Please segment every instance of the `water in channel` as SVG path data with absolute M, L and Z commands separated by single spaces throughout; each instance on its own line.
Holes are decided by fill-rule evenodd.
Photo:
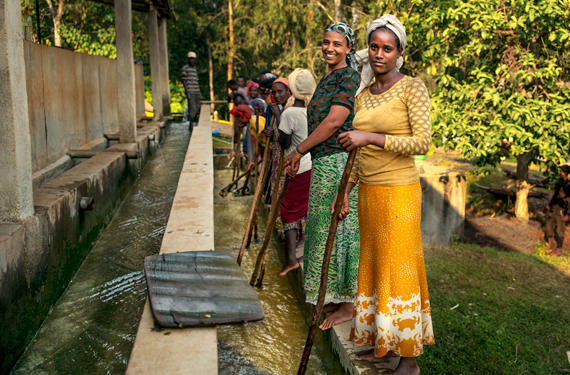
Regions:
M 277 276 L 282 267 L 273 244 L 270 242 L 267 264 L 262 288 L 256 290 L 264 307 L 265 317 L 262 321 L 236 325 L 218 326 L 218 362 L 220 375 L 282 375 L 297 374 L 298 367 L 308 333 L 308 329 L 300 311 L 291 286 L 287 278 Z M 214 197 L 215 211 L 215 250 L 220 251 L 228 251 L 237 258 L 252 201 L 252 196 L 242 197 L 235 197 L 231 194 L 224 198 L 220 197 L 218 193 L 231 180 L 232 170 L 216 170 L 215 175 Z M 265 231 L 265 218 L 260 216 L 259 229 L 259 243 L 246 250 L 241 266 L 250 280 Z M 314 348 L 306 374 L 315 375 L 326 375 L 321 362 Z
M 158 253 L 169 215 L 189 141 L 188 123 L 180 124 L 174 123 L 154 156 L 147 164 L 141 175 L 81 266 L 65 292 L 55 305 L 13 371 L 13 374 L 124 374 L 134 341 L 146 297 L 146 283 L 143 270 L 145 256 Z

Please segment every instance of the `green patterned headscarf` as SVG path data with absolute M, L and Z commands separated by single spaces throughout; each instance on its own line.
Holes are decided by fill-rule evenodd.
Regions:
M 347 65 L 356 71 L 358 68 L 358 64 L 356 60 L 355 53 L 355 34 L 352 28 L 346 24 L 341 22 L 338 22 L 328 27 L 325 32 L 333 31 L 339 33 L 345 37 L 347 41 L 348 45 L 352 45 L 351 51 L 347 54 L 346 59 Z

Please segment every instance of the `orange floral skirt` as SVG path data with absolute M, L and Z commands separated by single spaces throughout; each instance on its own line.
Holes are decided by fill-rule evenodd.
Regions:
M 420 182 L 404 186 L 373 186 L 360 183 L 358 205 L 358 214 L 360 229 L 360 253 L 357 291 L 350 339 L 356 347 L 375 348 L 375 357 L 384 357 L 390 350 L 403 357 L 417 357 L 423 353 L 423 345 L 434 345 L 434 339 L 420 228 L 422 197 Z

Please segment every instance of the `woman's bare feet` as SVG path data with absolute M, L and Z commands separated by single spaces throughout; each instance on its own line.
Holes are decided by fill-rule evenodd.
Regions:
M 355 356 L 355 360 L 362 361 L 370 361 L 374 359 L 375 358 L 374 349 L 370 349 L 370 350 L 361 351 L 356 354 Z
M 321 312 L 321 314 L 324 314 L 332 312 L 338 309 L 340 305 L 341 304 L 329 303 L 324 306 Z
M 355 356 L 355 360 L 363 361 L 367 360 L 368 361 L 373 360 L 375 357 L 375 352 L 374 348 L 369 350 L 361 351 L 356 354 Z M 392 351 L 388 351 L 385 357 L 400 357 L 399 355 Z
M 279 276 L 285 276 L 288 272 L 296 269 L 300 266 L 298 262 L 294 263 L 296 264 L 289 264 L 285 265 L 285 266 L 279 274 Z
M 319 327 L 320 329 L 325 330 L 329 329 L 334 326 L 343 323 L 352 319 L 353 317 L 353 302 L 345 302 L 340 304 L 340 307 L 329 316 L 323 322 Z
M 420 370 L 415 357 L 402 357 L 396 369 L 393 373 L 393 375 L 420 375 Z

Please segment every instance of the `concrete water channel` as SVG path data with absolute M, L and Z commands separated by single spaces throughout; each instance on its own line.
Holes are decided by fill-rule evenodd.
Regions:
M 146 284 L 143 271 L 144 257 L 158 253 L 162 243 L 189 143 L 188 124 L 170 124 L 167 136 L 153 158 L 149 160 L 140 177 L 78 270 L 67 289 L 52 309 L 12 372 L 14 374 L 121 374 L 127 371 L 146 297 Z M 259 322 L 221 326 L 217 330 L 217 360 L 218 374 L 295 374 L 308 330 L 289 280 L 276 276 L 282 266 L 274 246 L 269 257 L 264 287 L 257 291 L 265 310 L 266 318 Z M 252 196 L 221 198 L 217 193 L 231 179 L 231 170 L 216 170 L 214 174 L 214 194 L 215 250 L 228 251 L 236 256 L 251 203 Z M 323 361 L 315 349 L 307 374 L 318 375 L 337 374 L 330 358 Z M 259 244 L 247 251 L 242 265 L 245 272 L 253 268 Z M 259 236 L 262 241 L 265 216 L 261 215 Z M 209 374 L 210 372 L 188 371 L 192 374 Z M 323 366 L 328 363 L 330 369 L 326 372 Z
M 190 138 L 187 124 L 174 123 L 152 159 L 148 162 L 139 179 L 132 188 L 111 221 L 87 256 L 66 290 L 55 305 L 14 369 L 12 374 L 119 374 L 125 372 L 146 297 L 146 285 L 143 270 L 145 256 L 156 254 L 160 246 Z

